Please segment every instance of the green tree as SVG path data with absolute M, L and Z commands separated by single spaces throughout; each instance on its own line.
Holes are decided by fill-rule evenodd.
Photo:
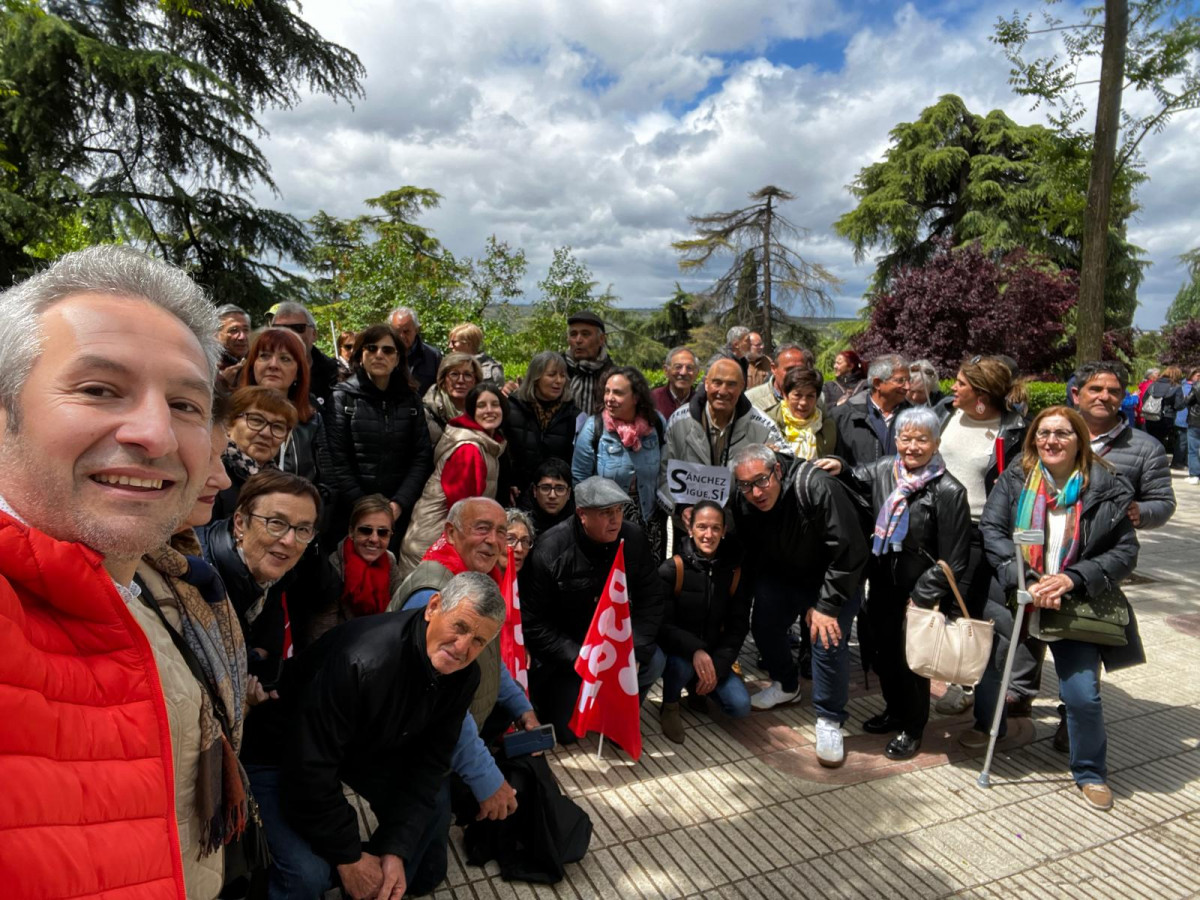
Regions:
M 1090 158 L 1087 139 L 1061 136 L 1044 126 L 1020 126 L 998 109 L 983 115 L 971 112 L 958 96 L 947 94 L 921 112 L 916 121 L 899 123 L 891 132 L 891 143 L 882 160 L 861 170 L 849 188 L 859 203 L 835 222 L 834 229 L 852 242 L 859 262 L 872 250 L 880 249 L 872 290 L 885 290 L 892 275 L 902 266 L 923 266 L 945 239 L 956 247 L 977 243 L 996 258 L 1022 247 L 1053 261 L 1060 269 L 1080 269 L 1087 181 Z M 1139 258 L 1140 250 L 1124 239 L 1125 222 L 1134 211 L 1133 190 L 1141 175 L 1128 168 L 1117 181 L 1109 250 L 1109 325 L 1113 328 L 1129 327 L 1136 307 L 1136 292 L 1145 262 Z
M 1180 259 L 1187 265 L 1190 281 L 1179 289 L 1167 313 L 1167 325 L 1172 326 L 1179 325 L 1190 319 L 1200 318 L 1200 248 L 1195 248 L 1181 255 Z
M 1085 214 L 1080 289 L 1077 353 L 1078 362 L 1098 358 L 1102 349 L 1109 249 L 1112 236 L 1110 208 L 1116 182 L 1124 168 L 1137 164 L 1137 148 L 1148 134 L 1161 131 L 1176 114 L 1200 107 L 1200 16 L 1190 0 L 1106 0 L 1102 6 L 1083 6 L 1079 21 L 1067 22 L 1049 12 L 1058 0 L 1047 0 L 1043 13 L 1044 28 L 1030 29 L 1032 15 L 1015 13 L 1010 19 L 999 19 L 994 40 L 1002 46 L 1012 65 L 1010 80 L 1017 92 L 1051 108 L 1050 121 L 1062 134 L 1076 138 L 1090 134 L 1079 126 L 1087 106 L 1078 89 L 1085 85 L 1097 85 L 1096 115 L 1091 133 L 1093 148 Z M 1022 55 L 1031 36 L 1054 31 L 1062 39 L 1063 53 L 1029 60 Z M 1149 95 L 1137 114 L 1122 108 L 1122 95 L 1127 92 Z M 1078 80 L 1079 71 L 1089 68 L 1098 57 L 1101 68 L 1098 80 Z
M 83 225 L 94 240 L 122 240 L 143 246 L 188 269 L 221 300 L 233 300 L 253 308 L 264 308 L 281 295 L 298 296 L 307 285 L 288 271 L 284 260 L 301 258 L 308 247 L 306 231 L 293 216 L 262 207 L 251 198 L 255 188 L 275 189 L 267 161 L 255 141 L 263 133 L 257 117 L 265 110 L 290 108 L 309 92 L 347 100 L 357 96 L 364 71 L 355 54 L 326 40 L 300 17 L 295 0 L 121 0 L 4 0 L 0 7 L 0 81 L 8 85 L 0 97 L 0 134 L 6 173 L 0 180 L 0 283 L 28 273 L 40 253 L 56 245 L 55 230 Z
M 798 302 L 806 314 L 832 309 L 830 294 L 842 282 L 822 265 L 804 260 L 788 243 L 800 239 L 807 231 L 796 226 L 778 211 L 779 204 L 795 199 L 794 195 L 780 188 L 769 185 L 749 194 L 752 204 L 738 210 L 688 217 L 698 237 L 675 242 L 671 245 L 680 255 L 679 267 L 684 271 L 700 270 L 715 256 L 731 256 L 730 265 L 707 292 L 709 302 L 718 315 L 756 301 L 760 306 L 761 324 L 759 328 L 766 345 L 771 346 L 772 327 L 789 307 Z
M 555 249 L 545 278 L 536 283 L 541 296 L 531 304 L 529 314 L 521 321 L 520 338 L 525 347 L 524 354 L 525 358 L 543 350 L 562 350 L 566 344 L 567 316 L 587 308 L 607 321 L 616 299 L 610 289 L 598 295 L 594 292 L 598 284 L 587 265 L 575 257 L 571 247 L 567 245 Z

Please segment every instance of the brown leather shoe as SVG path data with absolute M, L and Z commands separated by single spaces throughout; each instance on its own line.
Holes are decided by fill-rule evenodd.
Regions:
M 1106 784 L 1089 783 L 1081 786 L 1081 790 L 1085 799 L 1093 808 L 1103 811 L 1110 810 L 1114 802 L 1112 791 Z
M 962 747 L 972 750 L 977 750 L 986 748 L 990 741 L 990 733 L 986 731 L 981 731 L 974 728 L 969 728 L 959 733 L 958 738 L 958 742 Z
M 681 720 L 679 702 L 669 703 L 663 702 L 661 706 L 660 721 L 662 732 L 668 739 L 676 743 L 682 744 L 685 740 L 684 728 Z

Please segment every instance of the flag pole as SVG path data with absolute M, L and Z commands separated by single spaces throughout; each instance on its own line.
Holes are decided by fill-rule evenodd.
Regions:
M 605 734 L 601 733 L 599 739 L 596 759 L 601 761 L 604 741 L 604 735 Z

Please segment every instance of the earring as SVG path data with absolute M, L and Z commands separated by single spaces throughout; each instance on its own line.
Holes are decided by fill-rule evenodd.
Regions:
M 986 404 L 982 400 L 978 400 L 975 405 L 974 409 L 977 416 L 980 416 L 984 414 L 986 410 Z

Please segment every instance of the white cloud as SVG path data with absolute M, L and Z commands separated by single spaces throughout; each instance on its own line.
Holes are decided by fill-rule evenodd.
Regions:
M 1001 107 L 1020 122 L 1040 120 L 1007 86 L 1007 62 L 988 39 L 995 13 L 944 6 L 946 20 L 931 18 L 906 4 L 884 19 L 869 5 L 852 14 L 828 0 L 751 0 L 733 5 L 686 0 L 559 3 L 543 0 L 413 2 L 398 7 L 373 0 L 306 4 L 305 17 L 325 35 L 359 53 L 367 69 L 366 96 L 354 109 L 316 98 L 266 119 L 271 135 L 265 146 L 285 208 L 305 218 L 320 209 L 347 216 L 362 211 L 362 200 L 407 183 L 434 188 L 446 196 L 443 205 L 424 219 L 456 254 L 477 254 L 490 233 L 526 248 L 531 262 L 530 294 L 557 246 L 570 243 L 600 281 L 633 305 L 658 304 L 680 278 L 670 242 L 688 234 L 687 215 L 741 206 L 748 192 L 772 182 L 798 195 L 784 210 L 795 223 L 812 228 L 800 251 L 847 279 L 837 311 L 852 314 L 872 267 L 855 264 L 849 244 L 834 235 L 830 224 L 853 204 L 846 187 L 860 168 L 880 158 L 894 124 L 912 119 L 944 93 L 957 93 L 976 111 Z M 1198 192 L 1198 116 L 1145 142 L 1150 183 L 1140 192 L 1143 208 L 1130 234 L 1155 261 L 1143 292 L 1139 324 L 1156 327 L 1183 274 L 1173 257 L 1200 242 L 1192 215 Z M 814 40 L 814 53 L 844 43 L 844 63 L 835 70 L 771 62 L 762 54 L 781 40 Z

